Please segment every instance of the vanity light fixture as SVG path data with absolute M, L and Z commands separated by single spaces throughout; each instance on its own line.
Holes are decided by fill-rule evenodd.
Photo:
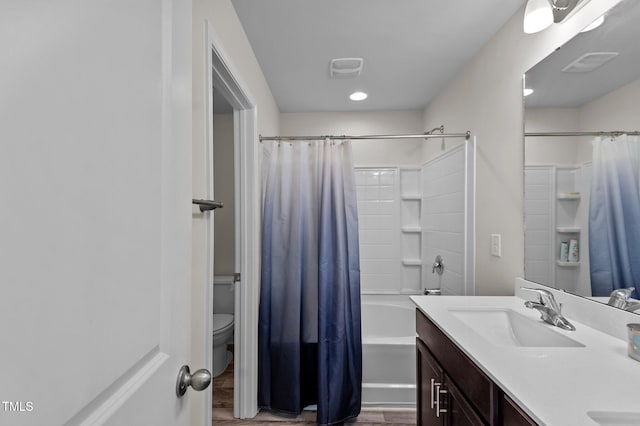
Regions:
M 525 33 L 530 34 L 538 32 L 547 28 L 553 23 L 559 23 L 566 19 L 576 8 L 580 3 L 580 7 L 590 0 L 528 0 L 525 10 L 524 21 L 523 25 Z
M 369 96 L 365 93 L 360 91 L 357 91 L 353 93 L 348 97 L 353 101 L 360 101 L 364 100 Z
M 528 34 L 531 34 L 539 32 L 550 26 L 554 21 L 552 4 L 547 0 L 528 0 L 525 11 L 523 26 L 524 32 Z
M 559 23 L 566 19 L 574 10 L 577 10 L 577 5 L 583 6 L 590 0 L 550 0 L 552 4 L 554 19 L 554 23 Z

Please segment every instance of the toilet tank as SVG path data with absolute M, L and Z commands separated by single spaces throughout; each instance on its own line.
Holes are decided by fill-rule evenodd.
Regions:
M 235 300 L 235 294 L 234 279 L 233 275 L 216 275 L 214 278 L 214 290 L 213 313 L 230 314 L 234 314 Z

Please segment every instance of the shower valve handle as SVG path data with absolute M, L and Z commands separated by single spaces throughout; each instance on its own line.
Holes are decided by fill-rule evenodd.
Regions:
M 433 264 L 432 269 L 432 274 L 437 272 L 439 274 L 437 275 L 442 275 L 444 271 L 443 259 L 442 259 L 441 255 L 437 255 Z

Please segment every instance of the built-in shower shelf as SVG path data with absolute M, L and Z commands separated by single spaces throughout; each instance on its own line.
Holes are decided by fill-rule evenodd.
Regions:
M 422 230 L 421 227 L 409 226 L 405 227 L 402 227 L 401 230 L 404 233 L 421 233 Z
M 563 192 L 557 194 L 557 199 L 560 200 L 579 200 L 581 196 L 579 192 Z
M 580 266 L 580 262 L 570 262 L 557 260 L 557 265 L 561 267 L 576 267 Z
M 405 194 L 401 196 L 402 201 L 403 200 L 421 200 L 421 195 L 419 194 Z
M 559 233 L 579 233 L 581 232 L 581 228 L 579 227 L 568 227 L 564 226 L 562 227 L 557 227 L 556 230 Z
M 422 261 L 419 259 L 403 259 L 401 263 L 405 266 L 422 266 Z

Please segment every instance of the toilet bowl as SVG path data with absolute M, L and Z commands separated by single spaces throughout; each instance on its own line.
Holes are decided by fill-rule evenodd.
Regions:
M 213 366 L 212 375 L 215 377 L 223 373 L 229 364 L 232 358 L 231 352 L 227 351 L 227 345 L 232 342 L 234 327 L 234 316 L 230 314 L 213 314 Z

